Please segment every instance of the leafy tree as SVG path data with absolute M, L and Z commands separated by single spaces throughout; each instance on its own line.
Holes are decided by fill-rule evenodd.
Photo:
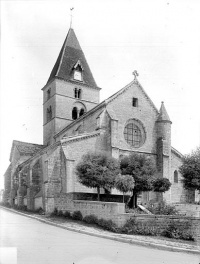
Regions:
M 128 156 L 122 158 L 120 165 L 121 171 L 123 175 L 129 174 L 133 177 L 135 185 L 134 185 L 132 198 L 130 202 L 130 206 L 136 208 L 137 206 L 137 197 L 140 192 L 153 191 L 160 192 L 164 192 L 168 190 L 170 188 L 171 184 L 168 179 L 165 178 L 159 179 L 156 178 L 156 167 L 154 159 L 153 159 L 149 156 L 144 155 L 140 154 L 140 155 L 134 153 Z
M 123 175 L 129 174 L 133 177 L 135 184 L 134 188 L 133 189 L 133 194 L 132 198 L 130 202 L 131 207 L 137 208 L 137 197 L 140 192 L 145 191 L 151 191 L 153 188 L 153 184 L 154 176 L 156 172 L 156 166 L 154 161 L 151 157 L 143 155 L 139 155 L 134 153 L 130 155 L 123 158 L 122 159 L 120 165 L 121 170 Z
M 156 178 L 153 182 L 153 191 L 156 192 L 157 192 L 157 198 L 159 201 L 163 201 L 163 197 L 162 193 L 168 191 L 170 189 L 171 185 L 170 181 L 168 180 L 170 179 L 164 178 Z
M 134 186 L 134 180 L 132 176 L 130 175 L 123 175 L 119 174 L 119 176 L 118 174 L 115 180 L 115 185 L 116 189 L 120 191 L 121 192 L 123 192 L 123 204 L 124 202 L 124 193 L 128 192 L 133 190 Z
M 115 181 L 115 177 L 120 173 L 119 162 L 115 159 L 111 157 L 110 157 L 105 153 L 100 153 L 102 152 L 98 153 L 89 153 L 83 156 L 81 161 L 77 164 L 76 169 L 76 173 L 78 176 L 80 184 L 81 183 L 87 187 L 92 188 L 97 188 L 98 198 L 99 201 L 100 199 L 100 188 L 110 189 L 110 188 L 114 187 Z
M 182 180 L 184 188 L 190 190 L 196 190 L 200 191 L 200 147 L 197 148 L 197 149 L 190 154 L 183 157 L 183 163 L 180 167 L 179 170 L 183 177 L 183 180 Z
M 171 184 L 169 180 L 170 179 L 164 178 L 156 178 L 153 183 L 153 191 L 161 193 L 169 190 L 171 186 Z

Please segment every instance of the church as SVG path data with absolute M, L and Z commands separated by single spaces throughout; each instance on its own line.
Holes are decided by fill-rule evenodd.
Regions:
M 76 164 L 80 161 L 83 155 L 89 152 L 104 151 L 114 158 L 118 159 L 133 152 L 150 156 L 155 160 L 159 176 L 168 178 L 172 184 L 170 190 L 163 194 L 167 203 L 178 203 L 187 201 L 188 193 L 183 188 L 179 168 L 181 164 L 182 154 L 171 146 L 171 131 L 172 123 L 162 101 L 159 111 L 137 79 L 137 72 L 134 72 L 133 81 L 102 102 L 98 101 L 101 88 L 98 87 L 73 29 L 70 28 L 48 80 L 42 89 L 43 95 L 43 145 L 34 144 L 13 140 L 10 156 L 10 164 L 4 175 L 5 181 L 4 199 L 11 204 L 25 205 L 31 210 L 41 207 L 47 212 L 51 212 L 58 203 L 67 202 L 66 196 L 72 195 L 96 193 L 96 189 L 90 189 L 80 184 L 75 173 Z M 154 193 L 143 193 L 141 197 L 142 201 L 147 202 L 156 198 Z M 119 194 L 116 190 L 112 190 L 111 194 Z

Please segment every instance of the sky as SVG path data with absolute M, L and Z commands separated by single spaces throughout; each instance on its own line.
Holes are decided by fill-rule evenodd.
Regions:
M 9 164 L 9 156 L 13 140 L 42 144 L 43 113 L 42 108 L 42 93 L 41 89 L 46 83 L 56 60 L 70 25 L 70 8 L 74 6 L 72 21 L 72 26 L 84 52 L 98 86 L 102 88 L 100 97 L 101 101 L 113 94 L 133 80 L 132 71 L 137 70 L 139 74 L 138 80 L 158 109 L 163 101 L 172 122 L 172 146 L 183 154 L 189 153 L 200 145 L 200 12 L 200 0 L 175 0 L 171 1 L 157 0 L 95 0 L 49 1 L 42 0 L 32 1 L 1 1 L 1 75 L 0 98 L 0 189 L 3 188 L 3 175 Z

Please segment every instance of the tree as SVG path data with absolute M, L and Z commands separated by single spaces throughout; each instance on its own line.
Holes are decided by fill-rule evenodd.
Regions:
M 133 193 L 132 200 L 131 198 L 130 205 L 131 207 L 136 208 L 137 206 L 137 197 L 140 192 L 152 191 L 156 191 L 163 192 L 169 189 L 170 187 L 170 183 L 167 179 L 163 178 L 158 180 L 157 178 L 156 180 L 156 173 L 157 173 L 154 159 L 149 156 L 136 154 L 135 153 L 130 155 L 123 158 L 122 159 L 120 165 L 121 170 L 123 175 L 129 174 L 133 177 L 135 184 L 133 190 L 132 188 Z
M 82 157 L 82 160 L 77 164 L 76 169 L 76 173 L 79 179 L 79 182 L 87 187 L 92 188 L 97 188 L 98 198 L 99 201 L 100 199 L 100 188 L 102 188 L 109 189 L 114 187 L 115 179 L 116 176 L 120 173 L 119 162 L 115 159 L 111 157 L 110 157 L 105 153 L 88 153 Z
M 133 190 L 134 186 L 134 180 L 132 176 L 130 175 L 123 175 L 119 174 L 119 176 L 118 174 L 115 180 L 115 185 L 116 189 L 123 193 L 123 204 L 124 202 L 124 193 L 128 192 Z
M 163 196 L 160 194 L 169 190 L 171 186 L 171 184 L 169 180 L 170 179 L 164 178 L 156 178 L 153 182 L 153 191 L 158 193 L 158 194 L 157 198 L 162 201 L 163 200 Z
M 133 191 L 133 195 L 130 204 L 131 207 L 136 208 L 137 206 L 137 197 L 140 192 L 145 191 L 151 191 L 153 188 L 153 183 L 154 175 L 156 172 L 156 166 L 154 161 L 151 157 L 143 155 L 133 154 L 130 155 L 123 158 L 122 159 L 120 165 L 121 170 L 123 175 L 129 174 L 133 177 L 135 184 L 135 185 L 132 191 Z
M 164 178 L 156 178 L 153 183 L 153 191 L 158 192 L 160 193 L 165 192 L 169 190 L 171 186 L 171 184 L 169 180 L 170 179 Z
M 200 147 L 197 148 L 197 149 L 190 154 L 183 157 L 183 163 L 180 167 L 179 170 L 183 177 L 183 180 L 182 180 L 184 188 L 188 190 L 196 190 L 200 191 Z

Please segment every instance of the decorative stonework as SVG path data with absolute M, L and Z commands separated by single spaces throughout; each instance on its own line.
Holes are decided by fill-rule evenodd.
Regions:
M 144 127 L 142 123 L 138 120 L 134 119 L 130 119 L 126 124 L 124 130 L 124 137 L 126 141 L 131 147 L 138 148 L 142 146 L 144 144 L 146 139 L 146 135 Z

